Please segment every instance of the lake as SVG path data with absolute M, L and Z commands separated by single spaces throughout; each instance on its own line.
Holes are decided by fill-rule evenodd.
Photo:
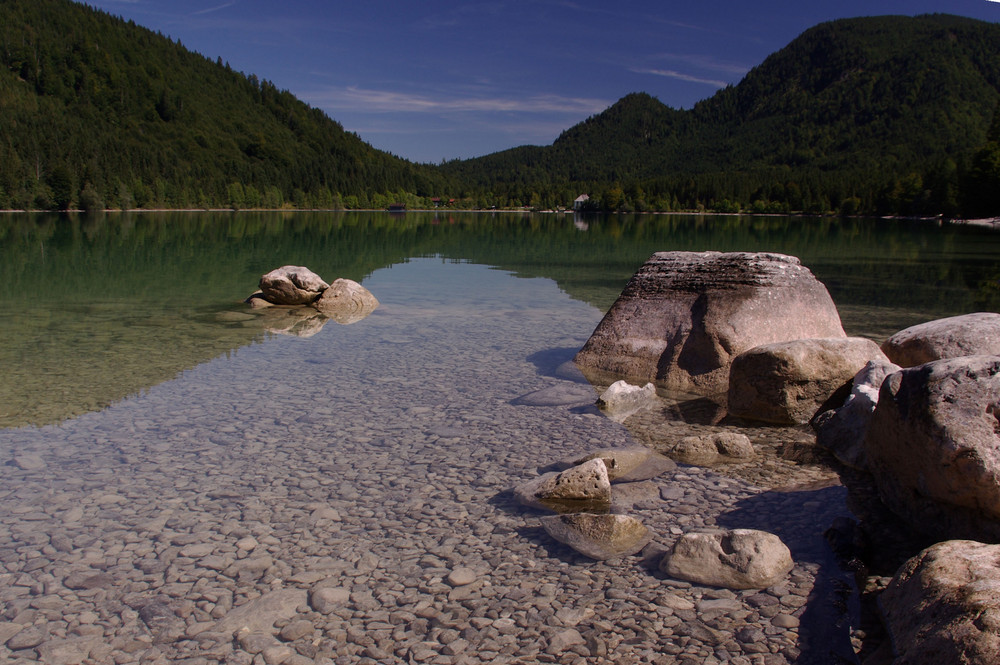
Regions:
M 820 662 L 852 654 L 851 579 L 832 559 L 821 532 L 846 511 L 843 488 L 832 482 L 776 487 L 693 466 L 623 494 L 623 504 L 658 534 L 641 557 L 595 563 L 554 542 L 538 525 L 538 514 L 516 507 L 507 491 L 555 460 L 603 447 L 636 444 L 632 433 L 581 401 L 531 407 L 520 398 L 534 391 L 587 388 L 568 364 L 635 270 L 656 250 L 771 251 L 797 255 L 830 290 L 848 333 L 880 340 L 903 327 L 942 316 L 999 309 L 1000 234 L 973 226 L 861 219 L 655 215 L 574 219 L 571 214 L 429 213 L 155 213 L 77 217 L 10 215 L 0 217 L 0 330 L 5 341 L 0 350 L 0 600 L 0 653 L 13 659 L 75 654 L 99 662 L 252 662 L 255 656 L 275 662 L 758 662 L 766 653 L 789 662 Z M 782 536 L 797 561 L 788 583 L 759 593 L 705 589 L 663 578 L 656 560 L 684 530 L 710 525 L 763 527 Z M 351 325 L 316 325 L 252 313 L 243 303 L 263 273 L 285 264 L 306 265 L 326 279 L 351 278 L 364 284 L 382 303 L 370 317 Z M 787 436 L 775 427 L 751 430 L 755 444 Z M 474 580 L 457 586 L 449 575 L 460 569 Z M 313 600 L 321 588 L 334 600 L 330 607 Z

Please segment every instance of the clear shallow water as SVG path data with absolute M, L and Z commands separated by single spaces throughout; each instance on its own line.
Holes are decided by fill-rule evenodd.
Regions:
M 553 460 L 603 447 L 634 443 L 626 430 L 581 405 L 534 407 L 518 404 L 518 396 L 577 380 L 559 367 L 585 340 L 632 271 L 655 249 L 687 249 L 703 239 L 696 220 L 641 220 L 636 229 L 614 221 L 579 231 L 566 219 L 469 217 L 453 221 L 408 215 L 403 221 L 383 216 L 291 219 L 253 218 L 137 220 L 131 236 L 115 225 L 48 229 L 44 222 L 5 235 L 8 283 L 34 285 L 36 298 L 11 288 L 0 324 L 10 333 L 5 366 L 24 369 L 4 374 L 6 394 L 25 394 L 21 376 L 34 376 L 48 415 L 100 408 L 48 426 L 0 430 L 0 592 L 8 621 L 44 628 L 49 640 L 96 636 L 119 651 L 152 630 L 126 610 L 159 598 L 175 612 L 181 635 L 134 650 L 145 658 L 240 654 L 229 638 L 209 639 L 228 612 L 269 594 L 327 584 L 352 593 L 340 614 L 313 613 L 302 601 L 294 615 L 313 624 L 309 639 L 330 657 L 355 662 L 373 647 L 400 661 L 417 653 L 448 662 L 546 657 L 569 629 L 593 639 L 588 661 L 648 662 L 652 654 L 749 657 L 755 651 L 733 637 L 741 627 L 760 627 L 766 651 L 818 663 L 831 645 L 846 645 L 849 627 L 829 619 L 847 578 L 831 561 L 821 533 L 844 508 L 842 487 L 774 493 L 694 467 L 621 494 L 621 508 L 638 515 L 659 534 L 646 560 L 594 563 L 549 540 L 533 515 L 515 507 L 505 491 Z M 908 228 L 880 260 L 863 257 L 892 238 L 862 234 L 863 243 L 808 240 L 818 253 L 804 262 L 845 285 L 835 299 L 880 331 L 877 314 L 921 317 L 988 296 L 994 237 Z M 715 524 L 772 529 L 789 544 L 798 562 L 787 586 L 771 591 L 766 605 L 751 593 L 729 594 L 671 584 L 656 571 L 656 556 L 687 528 Z M 347 327 L 329 323 L 308 339 L 272 335 L 238 303 L 266 269 L 286 263 L 308 264 L 323 275 L 359 278 L 383 303 L 369 318 Z M 459 592 L 442 580 L 456 567 L 471 567 L 478 581 Z M 71 588 L 72 575 L 98 571 L 109 577 L 95 589 Z M 802 237 L 783 234 L 750 249 L 785 251 Z M 453 655 L 443 630 L 456 630 L 468 646 Z M 81 377 L 97 386 L 89 401 L 76 401 Z M 438 612 L 438 632 L 419 623 L 417 612 Z M 711 246 L 725 249 L 745 232 L 731 229 Z M 939 261 L 942 245 L 967 249 Z M 923 308 L 916 294 L 936 294 Z M 855 296 L 874 293 L 875 305 Z

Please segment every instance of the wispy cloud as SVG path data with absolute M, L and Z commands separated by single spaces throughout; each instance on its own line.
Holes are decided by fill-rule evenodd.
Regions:
M 700 69 L 744 76 L 750 69 L 748 66 L 730 61 L 725 61 L 709 55 L 672 53 L 661 53 L 650 57 L 654 60 L 663 60 L 681 62 L 694 66 Z
M 569 97 L 553 95 L 539 95 L 523 97 L 434 97 L 396 91 L 366 89 L 352 86 L 344 88 L 331 88 L 301 95 L 315 105 L 331 109 L 373 112 L 416 113 L 487 112 L 528 113 L 557 113 L 592 114 L 605 110 L 611 102 L 601 99 Z
M 237 4 L 237 0 L 233 0 L 217 6 L 210 7 L 202 10 L 200 10 L 192 13 L 192 16 L 198 16 L 214 12 L 233 6 Z
M 723 88 L 730 84 L 725 81 L 718 80 L 699 77 L 668 69 L 643 69 L 636 68 L 629 70 L 635 73 L 655 75 L 684 81 L 710 85 L 719 88 Z

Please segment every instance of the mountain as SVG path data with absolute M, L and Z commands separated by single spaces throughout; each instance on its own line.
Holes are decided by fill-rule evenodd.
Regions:
M 516 149 L 444 166 L 446 173 L 476 191 L 489 191 L 496 200 L 526 201 L 533 198 L 549 205 L 588 191 L 602 208 L 638 206 L 726 209 L 844 211 L 953 214 L 977 195 L 969 190 L 979 162 L 989 170 L 997 140 L 988 141 L 988 131 L 1000 101 L 1000 25 L 948 15 L 894 16 L 839 20 L 815 26 L 749 72 L 740 84 L 726 88 L 687 111 L 672 109 L 646 94 L 628 95 L 606 111 L 564 132 L 550 147 Z
M 337 195 L 353 197 L 353 204 L 392 201 L 408 195 L 430 196 L 437 192 L 443 178 L 430 166 L 416 165 L 370 147 L 320 111 L 255 76 L 236 72 L 220 60 L 212 61 L 159 34 L 70 0 L 0 0 L 0 207 L 134 206 L 149 207 L 261 206 L 278 207 L 287 202 L 300 207 L 338 205 Z

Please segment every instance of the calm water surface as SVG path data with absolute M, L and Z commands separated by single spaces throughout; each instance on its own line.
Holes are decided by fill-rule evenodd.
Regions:
M 119 594 L 150 594 L 164 585 L 189 600 L 196 584 L 229 589 L 238 606 L 306 571 L 328 570 L 373 588 L 396 589 L 398 605 L 441 594 L 440 579 L 458 560 L 492 577 L 493 589 L 520 585 L 527 570 L 570 594 L 566 564 L 584 565 L 594 587 L 611 584 L 663 594 L 661 581 L 645 569 L 587 564 L 553 545 L 499 496 L 543 465 L 567 455 L 632 441 L 625 430 L 580 404 L 526 407 L 517 399 L 528 392 L 581 382 L 563 365 L 588 336 L 631 275 L 654 250 L 773 251 L 796 255 L 829 287 L 849 332 L 880 339 L 903 327 L 942 316 L 999 308 L 1000 236 L 977 228 L 861 220 L 652 216 L 579 220 L 567 216 L 495 214 L 205 214 L 65 218 L 23 215 L 0 218 L 0 333 L 0 458 L 0 559 L 9 607 L 29 607 L 33 597 L 69 593 L 46 586 L 82 566 L 108 571 Z M 783 535 L 795 554 L 806 596 L 838 577 L 823 557 L 822 530 L 843 508 L 843 496 L 833 488 L 787 500 L 693 467 L 672 480 L 708 507 L 673 515 L 644 503 L 665 547 L 682 530 L 703 525 L 761 523 L 790 511 Z M 307 265 L 328 280 L 343 276 L 362 282 L 382 303 L 369 318 L 351 325 L 292 322 L 251 313 L 241 303 L 264 272 L 284 264 Z M 159 581 L 135 567 L 170 548 L 201 542 L 218 557 L 238 557 L 237 538 L 254 535 L 273 559 L 267 574 L 253 578 L 191 560 Z M 73 617 L 30 616 L 56 634 L 73 630 Z M 538 646 L 517 644 L 518 654 L 538 653 L 550 638 L 540 633 Z M 786 638 L 809 652 L 805 618 L 802 631 Z M 621 603 L 594 609 L 613 619 Z M 109 639 L 120 627 L 111 620 L 104 635 Z M 787 526 L 805 518 L 811 529 Z

